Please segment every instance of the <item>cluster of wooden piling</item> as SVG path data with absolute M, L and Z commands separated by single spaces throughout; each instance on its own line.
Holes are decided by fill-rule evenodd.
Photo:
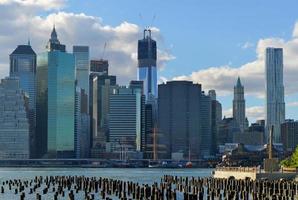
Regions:
M 173 185 L 177 188 L 178 192 L 183 193 L 184 199 L 191 200 L 195 199 L 206 200 L 204 199 L 211 200 L 275 200 L 294 200 L 298 199 L 298 182 L 291 180 L 277 180 L 273 181 L 265 180 L 252 180 L 248 178 L 244 180 L 237 180 L 233 178 L 227 179 L 204 178 L 168 176 L 164 176 L 162 181 Z
M 128 181 L 99 177 L 69 176 L 40 176 L 30 180 L 24 180 L 16 179 L 3 181 L 0 187 L 0 199 L 4 199 L 5 193 L 10 193 L 10 197 L 14 195 L 14 199 L 26 200 L 26 198 L 39 200 L 46 199 L 52 199 L 56 200 L 61 199 L 76 200 L 74 199 L 95 200 L 102 199 L 109 200 L 116 199 L 127 200 L 131 199 L 142 200 L 195 200 L 263 200 L 291 200 L 298 199 L 298 183 L 294 181 L 280 180 L 276 181 L 260 180 L 254 181 L 250 179 L 240 180 L 236 180 L 232 178 L 228 179 L 201 178 L 199 177 L 181 177 L 166 175 L 158 181 L 151 184 L 141 184 Z

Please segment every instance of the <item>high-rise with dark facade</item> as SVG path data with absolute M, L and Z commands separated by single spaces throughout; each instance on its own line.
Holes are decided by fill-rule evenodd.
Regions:
M 284 96 L 283 73 L 283 48 L 267 48 L 266 51 L 265 67 L 266 69 L 266 86 L 265 84 L 266 90 L 266 135 L 268 139 L 268 134 L 271 126 L 274 126 L 273 139 L 275 143 L 281 142 L 280 137 L 281 132 L 280 130 L 280 126 L 285 120 L 285 107 Z
M 109 73 L 109 65 L 108 60 L 100 59 L 98 60 L 91 60 L 90 63 L 90 71 L 100 73 L 98 74 L 104 75 L 108 75 Z
M 285 122 L 281 124 L 281 141 L 285 150 L 290 152 L 293 151 L 294 151 L 298 144 L 298 121 L 290 120 L 286 120 Z
M 222 107 L 219 101 L 217 100 L 216 99 L 216 94 L 215 90 L 210 90 L 208 93 L 211 100 L 211 125 L 212 139 L 211 150 L 211 154 L 214 155 L 217 153 L 218 146 L 217 141 L 218 136 L 219 124 L 222 119 Z
M 157 98 L 157 69 L 156 65 L 157 55 L 157 48 L 156 41 L 152 39 L 151 34 L 151 30 L 149 29 L 145 29 L 144 32 L 143 39 L 139 40 L 138 43 L 138 80 L 143 81 L 144 87 L 143 85 L 144 91 L 144 93 L 146 97 L 146 100 L 153 98 L 153 99 Z
M 200 155 L 200 149 L 201 121 L 201 85 L 193 83 L 189 81 L 170 81 L 165 84 L 160 84 L 158 90 L 158 133 L 163 134 L 164 136 L 162 142 L 167 148 L 167 153 L 166 158 L 171 158 L 174 153 L 183 153 L 184 158 L 198 159 Z
M 200 144 L 200 156 L 203 157 L 207 157 L 211 156 L 212 146 L 212 139 L 213 141 L 212 134 L 212 119 L 211 121 L 212 113 L 212 107 L 211 100 L 210 96 L 204 94 L 206 93 L 202 92 L 201 96 L 200 113 L 199 112 L 201 119 L 201 125 Z
M 33 50 L 29 41 L 27 45 L 18 45 L 16 49 L 10 54 L 10 77 L 18 77 L 19 81 L 20 88 L 25 92 L 26 92 L 29 98 L 29 108 L 28 112 L 29 112 L 30 136 L 30 157 L 36 157 L 36 129 L 36 54 Z

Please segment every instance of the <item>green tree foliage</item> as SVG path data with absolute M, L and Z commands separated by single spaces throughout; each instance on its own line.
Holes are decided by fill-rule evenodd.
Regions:
M 298 168 L 298 146 L 297 146 L 294 152 L 291 156 L 292 157 L 290 157 L 286 159 L 281 161 L 281 165 L 285 167 L 287 167 Z

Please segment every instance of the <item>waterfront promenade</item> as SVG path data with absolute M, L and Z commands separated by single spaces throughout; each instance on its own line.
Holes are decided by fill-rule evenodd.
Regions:
M 227 178 L 244 179 L 249 178 L 252 180 L 265 179 L 270 180 L 289 179 L 294 180 L 297 176 L 298 178 L 298 174 L 296 171 L 292 172 L 281 171 L 267 172 L 266 172 L 259 167 L 218 167 L 214 170 L 213 174 L 213 178 L 222 178 L 229 179 Z

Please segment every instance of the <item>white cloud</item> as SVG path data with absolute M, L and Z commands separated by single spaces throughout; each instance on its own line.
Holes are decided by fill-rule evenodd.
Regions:
M 246 95 L 252 95 L 263 98 L 265 93 L 265 63 L 264 59 L 265 57 L 264 52 L 267 47 L 282 47 L 284 55 L 284 82 L 286 95 L 298 93 L 298 78 L 297 80 L 298 72 L 298 23 L 297 21 L 293 33 L 293 38 L 287 41 L 280 38 L 270 38 L 260 39 L 257 44 L 256 51 L 256 59 L 241 66 L 215 66 L 192 72 L 191 74 L 172 78 L 175 80 L 192 80 L 190 81 L 201 83 L 204 89 L 216 89 L 219 95 L 227 95 L 233 93 L 233 87 L 236 82 L 237 76 L 240 76 L 245 88 Z
M 264 106 L 251 106 L 246 108 L 246 116 L 248 119 L 250 123 L 251 123 L 259 119 L 265 119 L 265 110 Z M 228 117 L 232 117 L 233 110 L 232 108 L 228 108 L 228 109 L 223 110 L 223 116 Z
M 91 58 L 101 58 L 104 44 L 106 42 L 107 46 L 104 58 L 109 60 L 111 74 L 115 74 L 120 84 L 125 84 L 132 79 L 136 79 L 137 59 L 137 40 L 142 38 L 142 31 L 138 25 L 124 21 L 117 26 L 105 25 L 100 17 L 90 16 L 83 13 L 72 13 L 60 11 L 46 15 L 38 16 L 39 11 L 33 9 L 38 6 L 44 9 L 48 6 L 52 8 L 61 8 L 64 4 L 59 4 L 59 0 L 46 1 L 40 0 L 35 1 L 31 0 L 25 2 L 16 0 L 11 2 L 6 2 L 0 0 L 0 45 L 0 79 L 8 74 L 8 55 L 15 49 L 17 45 L 26 43 L 29 35 L 31 39 L 31 44 L 36 53 L 43 52 L 50 35 L 54 22 L 56 26 L 58 37 L 61 43 L 66 44 L 68 52 L 72 52 L 72 45 L 90 45 Z M 175 59 L 170 53 L 159 48 L 158 51 L 158 63 L 159 67 L 164 67 L 167 61 Z M 153 38 L 157 40 L 158 47 L 162 46 L 164 40 L 158 28 L 153 28 L 152 32 Z M 6 69 L 1 68 L 6 65 Z
M 254 44 L 250 42 L 246 42 L 240 47 L 243 49 L 248 49 L 254 47 Z
M 285 105 L 288 107 L 298 107 L 298 102 L 297 101 L 295 102 L 290 102 Z
M 252 120 L 265 119 L 265 110 L 264 106 L 251 106 L 253 107 L 248 107 L 246 110 L 246 114 L 247 118 Z
M 66 2 L 66 0 L 0 0 L 0 6 L 1 4 L 5 5 L 14 4 L 25 7 L 37 8 L 46 10 L 59 9 L 64 7 Z

